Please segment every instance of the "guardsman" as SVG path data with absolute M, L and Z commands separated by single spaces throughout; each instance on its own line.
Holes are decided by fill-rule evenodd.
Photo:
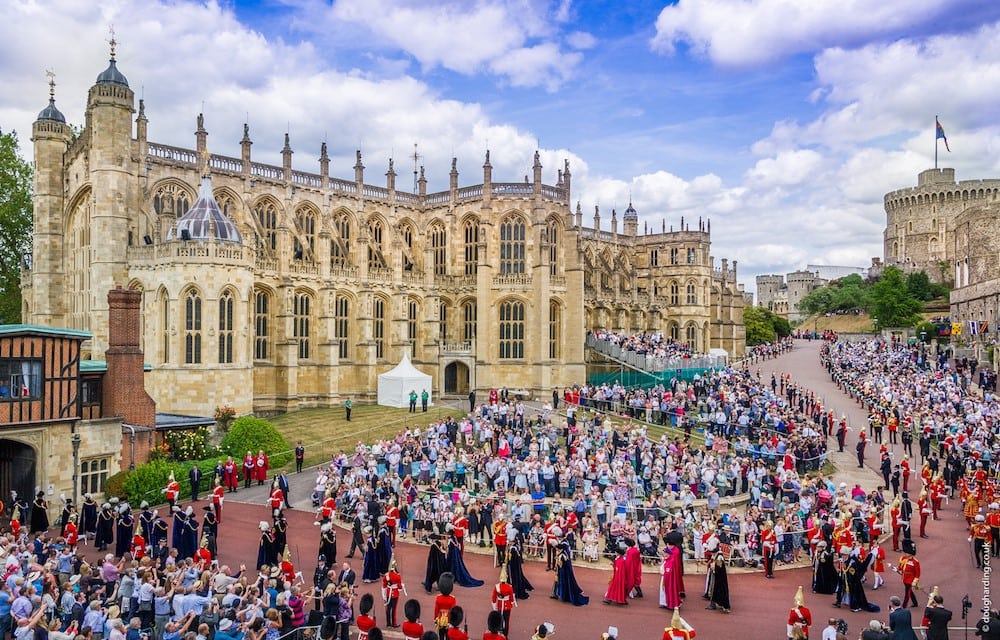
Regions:
M 276 521 L 284 508 L 284 494 L 280 487 L 279 481 L 276 477 L 272 483 L 272 487 L 268 501 L 269 506 L 272 510 L 272 516 Z
M 948 489 L 946 487 L 941 473 L 938 473 L 935 477 L 932 483 L 931 498 L 934 520 L 940 520 L 938 513 L 941 509 L 942 501 L 947 494 Z
M 487 630 L 483 635 L 483 640 L 507 640 L 507 635 L 502 632 L 502 626 L 503 624 L 501 614 L 497 611 L 492 611 L 488 613 L 487 624 Z
M 502 620 L 501 632 L 505 635 L 509 635 L 511 610 L 517 605 L 515 594 L 512 587 L 508 582 L 506 567 L 502 567 L 500 573 L 498 582 L 494 587 L 491 596 L 492 610 L 500 613 Z
M 556 571 L 555 563 L 557 552 L 557 545 L 562 535 L 562 531 L 553 518 L 544 527 L 547 566 L 546 571 Z
M 374 597 L 369 593 L 362 595 L 359 604 L 359 614 L 355 622 L 359 632 L 356 640 L 368 640 L 369 632 L 377 626 L 376 620 L 371 614 L 374 604 Z
M 974 555 L 976 560 L 977 568 L 982 568 L 985 562 L 985 554 L 990 552 L 986 545 L 992 545 L 994 541 L 990 528 L 986 523 L 985 515 L 979 514 L 975 516 L 975 522 L 972 527 L 970 534 L 969 541 L 974 544 Z
M 77 523 L 78 517 L 76 513 L 69 514 L 69 520 L 65 527 L 65 539 L 67 546 L 75 552 L 79 537 Z
M 404 616 L 407 620 L 402 624 L 401 631 L 405 640 L 421 640 L 424 633 L 424 627 L 419 621 L 421 611 L 420 602 L 414 599 L 409 599 L 404 604 Z
M 171 511 L 179 496 L 180 486 L 178 482 L 175 479 L 173 471 L 171 471 L 169 475 L 167 486 L 162 491 L 165 495 L 166 500 L 171 509 Z
M 385 514 L 386 519 L 385 526 L 388 533 L 391 546 L 395 547 L 396 541 L 396 534 L 400 513 L 394 498 L 386 507 Z
M 497 518 L 493 525 L 493 540 L 495 551 L 494 565 L 497 567 L 505 566 L 507 557 L 507 545 L 508 541 L 507 534 L 507 524 L 504 517 L 501 513 Z
M 211 500 L 217 522 L 221 522 L 222 507 L 225 496 L 225 490 L 219 479 L 216 479 L 215 485 L 212 491 Z
M 761 535 L 761 542 L 765 577 L 770 579 L 773 578 L 774 557 L 777 550 L 777 539 L 773 529 L 773 524 L 769 519 L 764 525 Z
M 396 628 L 400 626 L 397 617 L 397 612 L 398 602 L 400 595 L 405 589 L 402 580 L 401 575 L 397 572 L 395 559 L 390 561 L 388 572 L 382 576 L 382 595 L 386 610 L 386 625 L 390 628 Z
M 965 500 L 963 511 L 968 527 L 971 528 L 974 522 L 975 518 L 979 513 L 980 503 L 975 491 L 968 491 Z
M 908 485 L 911 474 L 911 467 L 909 457 L 905 454 L 900 464 L 902 479 L 902 483 L 903 491 L 908 491 Z
M 921 538 L 928 538 L 925 531 L 927 519 L 931 516 L 932 510 L 926 489 L 925 489 L 920 492 L 917 504 L 917 508 L 920 520 L 920 527 L 919 534 Z
M 336 502 L 331 489 L 327 489 L 324 494 L 324 497 L 319 510 L 319 520 L 321 524 L 332 523 L 335 514 L 336 506 Z
M 132 558 L 140 562 L 143 559 L 148 551 L 147 542 L 143 535 L 141 527 L 136 527 L 132 540 L 131 547 Z M 69 542 L 67 538 L 67 543 Z
M 457 602 L 452 593 L 454 586 L 454 577 L 452 573 L 447 572 L 442 574 L 438 581 L 438 587 L 440 594 L 436 597 L 434 607 L 434 623 L 437 628 L 439 637 L 444 638 L 448 628 L 451 609 L 457 606 Z
M 799 586 L 795 596 L 793 606 L 790 610 L 787 625 L 787 637 L 791 639 L 799 637 L 794 632 L 796 628 L 800 628 L 804 638 L 808 639 L 809 635 L 809 629 L 812 623 L 812 617 L 811 612 L 805 605 L 804 600 L 803 587 Z
M 894 552 L 900 551 L 899 543 L 902 530 L 902 525 L 899 519 L 900 515 L 901 501 L 899 497 L 896 497 L 891 505 L 890 512 L 890 516 L 892 532 L 892 547 Z
M 989 504 L 989 512 L 986 516 L 986 523 L 990 530 L 991 536 L 994 543 L 991 547 L 991 553 L 992 557 L 1000 557 L 1000 553 L 998 549 L 1000 541 L 1000 503 L 994 502 Z
M 679 615 L 679 607 L 674 609 L 670 627 L 665 628 L 662 640 L 690 640 L 696 637 L 696 631 Z
M 452 522 L 454 528 L 453 532 L 461 552 L 464 557 L 464 549 L 465 537 L 469 530 L 469 520 L 465 517 L 463 508 L 460 506 L 456 506 L 454 519 L 453 517 Z
M 901 576 L 904 587 L 904 593 L 902 607 L 914 607 L 918 606 L 914 591 L 918 586 L 920 575 L 920 564 L 916 557 L 911 552 L 912 548 L 904 552 L 899 561 L 898 565 L 894 568 Z

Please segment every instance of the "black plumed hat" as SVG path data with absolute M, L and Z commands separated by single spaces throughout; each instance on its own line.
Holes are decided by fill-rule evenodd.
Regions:
M 374 599 L 373 594 L 367 593 L 361 596 L 359 606 L 359 610 L 361 614 L 366 615 L 373 609 L 374 603 Z
M 490 611 L 488 615 L 487 624 L 489 632 L 494 633 L 500 633 L 502 626 L 502 617 L 499 611 Z
M 441 574 L 438 580 L 438 586 L 439 590 L 442 595 L 449 595 L 453 592 L 455 579 L 453 574 L 449 572 Z
M 455 627 L 459 627 L 464 620 L 464 611 L 461 606 L 454 606 L 449 612 L 449 624 Z
M 404 617 L 410 622 L 417 622 L 421 614 L 421 606 L 418 600 L 414 599 L 409 599 L 404 604 Z

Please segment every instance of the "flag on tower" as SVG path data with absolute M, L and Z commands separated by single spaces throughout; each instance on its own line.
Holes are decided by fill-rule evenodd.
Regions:
M 940 139 L 943 140 L 947 151 L 950 152 L 950 150 L 945 132 L 941 124 L 936 117 L 936 139 Z

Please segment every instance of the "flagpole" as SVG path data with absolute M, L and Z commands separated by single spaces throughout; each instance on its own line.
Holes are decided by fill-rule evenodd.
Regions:
M 938 168 L 938 137 L 937 133 L 938 129 L 938 117 L 936 114 L 935 119 L 935 123 L 934 134 L 935 138 L 934 161 L 934 167 L 936 171 Z

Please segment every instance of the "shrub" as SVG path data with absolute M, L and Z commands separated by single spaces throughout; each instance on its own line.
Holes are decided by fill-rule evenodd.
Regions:
M 281 433 L 269 421 L 251 416 L 244 416 L 235 420 L 221 442 L 220 449 L 223 454 L 233 456 L 234 460 L 242 459 L 248 451 L 255 453 L 261 449 L 268 455 L 271 468 L 281 467 L 291 461 L 292 454 L 288 445 Z
M 125 494 L 130 503 L 138 505 L 141 500 L 147 500 L 151 503 L 159 503 L 163 498 L 161 490 L 166 487 L 171 470 L 179 481 L 183 479 L 179 469 L 174 465 L 161 459 L 137 466 L 135 469 L 127 472 L 123 485 Z M 181 483 L 183 488 L 186 483 Z
M 227 404 L 216 408 L 214 418 L 218 424 L 223 433 L 227 432 L 235 419 L 236 415 L 235 408 Z
M 208 445 L 209 437 L 209 430 L 203 426 L 192 430 L 183 430 L 169 431 L 164 434 L 164 440 L 168 450 L 168 459 L 174 461 L 197 460 L 205 458 L 213 453 Z
M 120 499 L 127 499 L 127 493 L 125 487 L 125 482 L 129 473 L 128 471 L 122 471 L 110 476 L 105 482 L 104 491 L 106 498 L 116 497 Z

